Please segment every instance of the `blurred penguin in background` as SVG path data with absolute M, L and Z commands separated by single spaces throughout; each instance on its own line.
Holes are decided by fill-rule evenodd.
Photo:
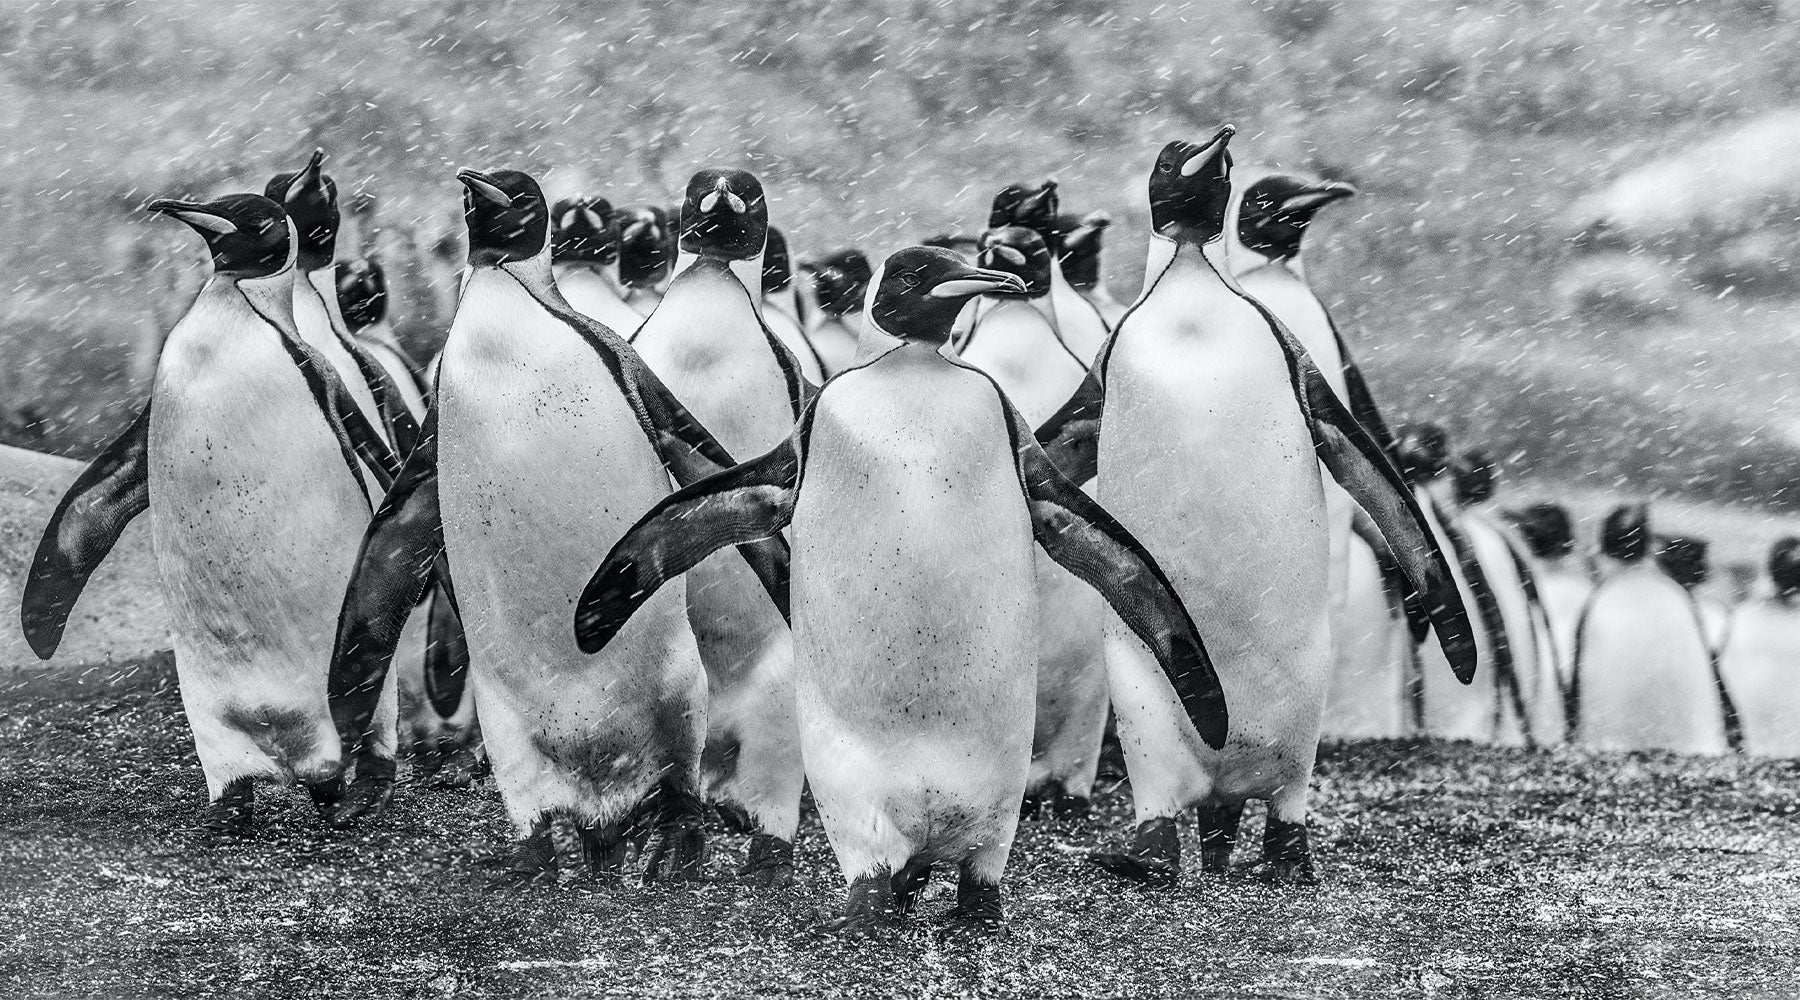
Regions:
M 1719 663 L 1723 681 L 1739 711 L 1744 752 L 1757 756 L 1800 757 L 1800 538 L 1788 537 L 1775 542 L 1767 559 L 1772 594 L 1747 603 L 1738 609 Z
M 619 237 L 612 225 L 613 206 L 605 199 L 579 197 L 560 200 L 551 210 L 553 276 L 566 301 L 578 312 L 596 320 L 620 336 L 628 339 L 642 322 L 642 314 L 627 303 L 619 275 Z
M 806 378 L 817 385 L 825 380 L 822 360 L 806 336 L 803 318 L 804 314 L 797 284 L 793 279 L 792 258 L 784 234 L 774 226 L 769 226 L 762 267 L 761 310 L 765 325 L 794 353 Z
M 1101 315 L 1096 306 L 1071 286 L 1062 270 L 1063 242 L 1064 234 L 1059 221 L 1059 198 L 1055 180 L 1047 180 L 1039 184 L 1013 184 L 1000 191 L 992 201 L 987 223 L 989 230 L 1016 225 L 1037 232 L 1051 252 L 1052 262 L 1050 299 L 1057 317 L 1062 338 L 1085 366 L 1091 364 L 1110 334 L 1111 326 Z
M 816 311 L 807 330 L 807 337 L 818 357 L 828 378 L 850 366 L 857 353 L 858 342 L 862 332 L 864 303 L 873 273 L 867 258 L 859 249 L 846 248 L 802 264 L 802 269 L 809 274 Z
M 1581 612 L 1594 588 L 1594 571 L 1588 556 L 1577 549 L 1572 520 L 1566 509 L 1558 504 L 1545 502 L 1509 513 L 1509 518 L 1535 560 L 1538 592 L 1548 620 L 1556 655 L 1552 661 L 1559 673 L 1561 686 L 1566 690 L 1572 676 L 1575 631 Z
M 1731 624 L 1731 608 L 1714 593 L 1709 585 L 1712 576 L 1707 541 L 1689 536 L 1665 536 L 1658 539 L 1656 558 L 1659 567 L 1693 598 L 1709 648 L 1716 653 L 1726 645 Z
M 1647 504 L 1626 504 L 1614 510 L 1603 523 L 1600 549 L 1610 568 L 1589 599 L 1577 625 L 1572 699 L 1577 739 L 1585 745 L 1602 750 L 1659 750 L 1714 755 L 1727 751 L 1725 712 L 1713 678 L 1711 660 L 1691 597 L 1656 565 Z
M 1104 279 L 1101 258 L 1104 233 L 1112 223 L 1107 213 L 1096 211 L 1083 216 L 1065 214 L 1058 217 L 1058 227 L 1063 235 L 1061 265 L 1068 284 L 1094 307 L 1109 328 L 1116 326 L 1128 308 L 1112 297 Z
M 429 391 L 422 368 L 399 343 L 390 320 L 390 297 L 385 271 L 375 257 L 356 258 L 338 266 L 335 294 L 349 334 L 387 370 L 410 410 L 422 418 Z
M 671 242 L 675 232 L 665 211 L 654 205 L 621 210 L 614 215 L 614 223 L 618 230 L 618 259 L 619 277 L 626 303 L 640 315 L 647 316 L 661 300 L 663 287 L 672 272 L 676 255 Z M 631 331 L 614 331 L 628 337 Z

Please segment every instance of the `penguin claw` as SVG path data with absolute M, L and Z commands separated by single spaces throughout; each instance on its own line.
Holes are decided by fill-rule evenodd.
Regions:
M 1128 853 L 1114 852 L 1093 852 L 1088 857 L 1089 861 L 1103 870 L 1141 885 L 1160 887 L 1174 886 L 1178 881 L 1180 872 L 1178 866 L 1162 860 L 1138 857 Z
M 1275 860 L 1266 862 L 1261 873 L 1263 880 L 1273 885 L 1303 887 L 1320 885 L 1320 881 L 1310 857 Z
M 391 799 L 396 771 L 395 761 L 379 758 L 372 758 L 358 763 L 356 777 L 331 808 L 325 820 L 330 826 L 341 829 L 350 827 L 365 818 L 372 820 L 380 816 Z

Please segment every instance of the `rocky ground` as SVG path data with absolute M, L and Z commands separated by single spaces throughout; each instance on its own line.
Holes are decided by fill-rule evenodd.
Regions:
M 814 928 L 841 900 L 841 885 L 816 820 L 803 828 L 798 886 L 761 896 L 732 880 L 744 840 L 718 835 L 708 880 L 697 887 L 571 885 L 498 889 L 472 860 L 507 836 L 494 789 L 432 791 L 406 786 L 381 822 L 348 836 L 325 829 L 300 793 L 267 791 L 251 837 L 221 842 L 190 832 L 205 796 L 167 659 L 159 658 L 104 671 L 12 670 L 0 679 L 0 995 L 37 997 L 963 996 L 1564 997 L 1791 996 L 1800 986 L 1800 763 L 1512 751 L 1451 744 L 1372 743 L 1328 747 L 1321 757 L 1313 815 L 1324 886 L 1276 889 L 1259 880 L 1248 850 L 1228 877 L 1187 876 L 1175 890 L 1145 890 L 1105 880 L 1082 859 L 1087 848 L 1118 839 L 1128 824 L 1128 791 L 1110 790 L 1090 821 L 1025 825 L 1009 871 L 1007 933 L 986 942 L 942 939 L 930 919 L 950 906 L 948 884 L 933 885 L 921 917 L 886 938 L 841 941 Z

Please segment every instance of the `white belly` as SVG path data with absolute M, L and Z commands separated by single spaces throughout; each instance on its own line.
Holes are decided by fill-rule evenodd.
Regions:
M 1721 662 L 1721 672 L 1741 717 L 1746 752 L 1763 756 L 1800 757 L 1800 651 L 1800 612 L 1770 600 L 1744 606 L 1737 612 Z
M 1652 566 L 1624 570 L 1599 586 L 1579 636 L 1582 653 L 1579 667 L 1581 743 L 1607 750 L 1668 750 L 1691 753 L 1720 753 L 1726 749 L 1721 710 L 1700 628 L 1686 594 Z
M 1338 739 L 1391 739 L 1406 735 L 1408 728 L 1405 687 L 1410 641 L 1405 618 L 1394 614 L 1374 552 L 1361 539 L 1350 540 L 1346 563 L 1346 599 L 1342 618 L 1334 621 L 1334 667 L 1321 734 Z
M 630 338 L 643 321 L 643 316 L 625 302 L 603 276 L 594 273 L 586 267 L 566 267 L 558 266 L 556 278 L 558 287 L 568 302 L 576 311 L 597 321 L 622 338 Z

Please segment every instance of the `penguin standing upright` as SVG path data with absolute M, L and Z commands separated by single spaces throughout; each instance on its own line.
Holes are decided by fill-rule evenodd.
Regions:
M 1540 503 L 1509 513 L 1509 519 L 1535 560 L 1537 587 L 1548 623 L 1554 654 L 1551 659 L 1566 701 L 1574 655 L 1574 633 L 1581 612 L 1594 588 L 1593 569 L 1586 554 L 1577 551 L 1573 523 L 1566 509 L 1556 503 Z
M 1058 227 L 1062 235 L 1063 248 L 1060 263 L 1066 280 L 1071 287 L 1091 304 L 1110 329 L 1123 317 L 1127 307 L 1114 299 L 1104 279 L 1101 264 L 1104 234 L 1112 221 L 1106 213 L 1095 211 L 1084 216 L 1065 214 L 1058 217 Z
M 1101 646 L 1102 602 L 1098 594 L 1044 553 L 1037 554 L 1038 597 L 1043 613 L 1038 634 L 1036 721 L 1026 804 L 1047 804 L 1060 814 L 1084 811 L 1091 796 L 1108 708 L 1105 668 Z M 983 234 L 977 262 L 982 268 L 1019 277 L 1023 290 L 997 289 L 978 299 L 981 316 L 976 335 L 958 348 L 960 358 L 991 377 L 1032 427 L 1043 421 L 1077 388 L 1088 370 L 1061 341 L 1050 302 L 1051 263 L 1049 250 L 1035 231 L 1021 227 L 1005 227 Z
M 585 860 L 602 871 L 617 868 L 627 824 L 640 809 L 653 810 L 660 833 L 645 876 L 696 877 L 703 847 L 700 757 L 706 725 L 705 676 L 682 603 L 675 595 L 658 596 L 603 657 L 584 656 L 567 627 L 567 614 L 588 575 L 585 547 L 615 542 L 636 512 L 669 494 L 669 475 L 684 483 L 731 462 L 728 455 L 615 333 L 573 310 L 557 291 L 551 270 L 549 209 L 535 180 L 522 172 L 463 170 L 470 272 L 443 354 L 436 395 L 422 434 L 370 527 L 342 608 L 331 679 L 332 709 L 341 735 L 353 747 L 363 738 L 373 685 L 385 674 L 407 603 L 419 593 L 440 555 L 456 568 L 456 598 L 468 628 L 472 681 L 494 779 L 521 842 L 512 869 L 525 878 Z
M 1655 557 L 1658 564 L 1668 576 L 1690 594 L 1700 617 L 1709 649 L 1716 653 L 1727 643 L 1731 626 L 1731 609 L 1711 591 L 1708 585 L 1712 575 L 1708 555 L 1709 544 L 1703 539 L 1690 536 L 1668 536 L 1657 539 Z
M 830 377 L 848 368 L 856 357 L 864 322 L 863 309 L 872 274 L 868 259 L 859 249 L 847 248 L 803 263 L 802 268 L 810 277 L 813 301 L 816 309 L 807 329 L 807 337 L 817 353 L 826 376 Z
M 1216 747 L 1228 724 L 1218 684 L 1192 621 L 1155 562 L 1102 508 L 1057 473 L 994 381 L 941 353 L 962 303 L 983 291 L 1020 288 L 1011 274 L 974 269 L 951 251 L 915 246 L 890 256 L 873 282 L 861 364 L 837 377 L 811 402 L 791 437 L 759 458 L 673 495 L 643 517 L 606 557 L 576 609 L 576 630 L 588 648 L 600 646 L 658 586 L 725 545 L 793 530 L 792 587 L 800 715 L 809 783 L 850 890 L 843 926 L 857 930 L 907 911 L 939 862 L 958 866 L 956 920 L 989 927 L 1002 919 L 999 884 L 1014 834 L 1030 755 L 1036 617 L 1032 541 L 1104 594 L 1152 654 L 1180 699 L 1167 708 Z
M 390 320 L 389 295 L 385 270 L 376 258 L 356 258 L 338 265 L 336 279 L 336 298 L 339 312 L 352 339 L 381 364 L 401 396 L 409 412 L 422 418 L 429 392 L 423 368 L 399 343 Z
M 667 215 L 662 209 L 652 205 L 618 211 L 613 221 L 618 230 L 618 271 L 626 303 L 640 315 L 647 316 L 661 299 L 663 284 L 670 275 L 674 259 L 671 249 L 671 232 Z M 617 331 L 622 336 L 629 336 L 631 331 Z
M 1319 460 L 1365 509 L 1391 546 L 1459 676 L 1467 680 L 1476 666 L 1468 623 L 1445 561 L 1396 469 L 1339 400 L 1292 334 L 1231 279 L 1223 240 L 1230 186 L 1229 125 L 1204 144 L 1171 141 L 1157 159 L 1149 182 L 1153 237 L 1146 290 L 1112 335 L 1080 390 L 1038 432 L 1053 460 L 1073 480 L 1101 471 L 1097 495 L 1161 564 L 1206 636 L 1235 722 L 1222 751 L 1206 746 L 1167 706 L 1167 683 L 1116 622 L 1107 622 L 1106 657 L 1115 714 L 1139 823 L 1129 852 L 1095 854 L 1096 864 L 1139 881 L 1172 881 L 1180 870 L 1175 816 L 1200 805 L 1204 869 L 1224 869 L 1247 798 L 1270 801 L 1263 855 L 1274 878 L 1299 882 L 1315 881 L 1306 828 L 1309 785 L 1331 666 L 1327 584 L 1329 542 Z
M 625 290 L 619 279 L 619 237 L 612 224 L 612 207 L 606 199 L 577 197 L 558 201 L 552 210 L 552 260 L 556 284 L 572 307 L 623 337 L 629 337 L 641 322 L 644 315 L 625 301 Z
M 253 819 L 253 781 L 267 779 L 303 782 L 332 823 L 345 823 L 386 803 L 395 772 L 392 685 L 370 691 L 370 736 L 352 759 L 356 782 L 346 791 L 340 776 L 345 764 L 325 698 L 332 628 L 370 508 L 365 469 L 387 480 L 396 461 L 330 364 L 302 340 L 293 322 L 296 234 L 276 202 L 243 193 L 204 203 L 155 201 L 148 208 L 187 223 L 207 241 L 215 272 L 163 345 L 151 398 L 135 421 L 85 470 L 59 504 L 37 549 L 21 606 L 25 634 L 39 656 L 53 654 L 81 588 L 132 519 L 147 510 L 170 615 L 181 696 L 208 788 L 207 829 L 242 833 Z
M 667 292 L 631 342 L 642 358 L 734 455 L 760 454 L 787 436 L 812 390 L 794 356 L 764 324 L 758 309 L 768 218 L 763 190 L 754 176 L 741 170 L 707 169 L 690 178 L 682 211 L 681 254 Z M 754 835 L 744 873 L 759 882 L 780 883 L 792 878 L 792 850 L 803 780 L 792 693 L 792 639 L 789 628 L 739 554 L 726 551 L 696 568 L 686 580 L 690 619 L 709 678 L 707 773 L 709 797 L 745 812 Z
M 797 285 L 793 279 L 792 260 L 785 236 L 775 226 L 770 226 L 763 259 L 761 294 L 761 310 L 766 324 L 796 357 L 806 378 L 816 384 L 822 383 L 825 377 L 822 360 L 805 334 L 805 321 Z
M 1069 285 L 1062 271 L 1063 235 L 1059 222 L 1057 186 L 1055 181 L 1048 180 L 1039 185 L 1011 184 L 994 197 L 990 210 L 987 227 L 1022 226 L 1038 233 L 1052 253 L 1051 299 L 1063 338 L 1083 364 L 1090 364 L 1107 339 L 1111 327 L 1102 317 L 1097 307 Z
M 1720 672 L 1741 719 L 1743 750 L 1751 755 L 1793 758 L 1800 757 L 1800 644 L 1800 539 L 1789 537 L 1778 540 L 1771 548 L 1767 566 L 1773 593 L 1739 607 L 1721 656 Z
M 1725 718 L 1703 632 L 1690 596 L 1660 570 L 1651 556 L 1652 536 L 1647 505 L 1629 504 L 1612 511 L 1602 528 L 1601 551 L 1616 566 L 1592 592 L 1577 624 L 1571 693 L 1576 738 L 1584 745 L 1605 750 L 1662 750 L 1713 755 L 1727 751 Z

